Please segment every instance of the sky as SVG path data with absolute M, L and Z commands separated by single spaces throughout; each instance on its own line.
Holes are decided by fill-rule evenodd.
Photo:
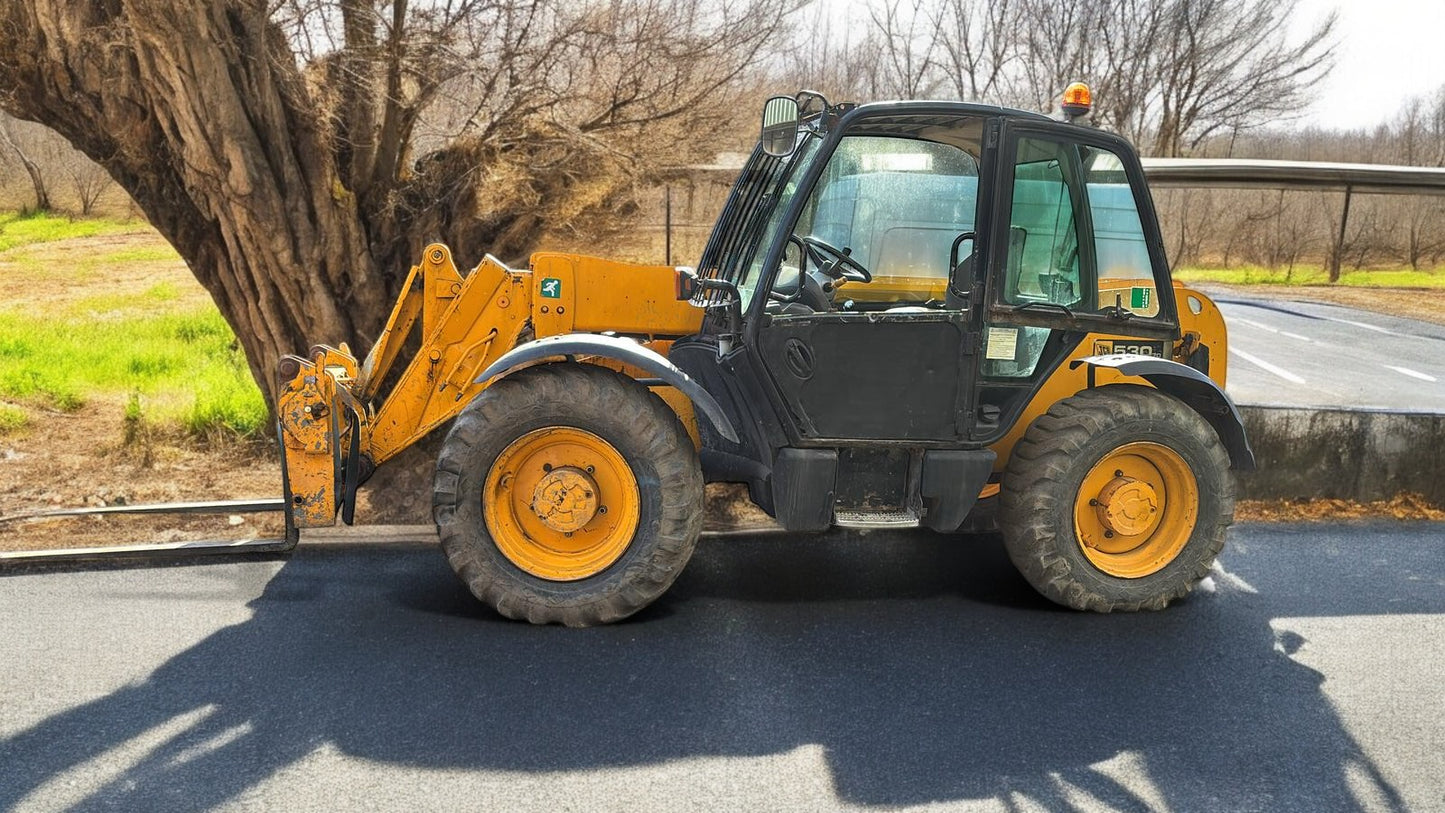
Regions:
M 1445 85 L 1445 3 L 1440 0 L 1300 0 L 1298 24 L 1307 29 L 1335 7 L 1341 15 L 1336 27 L 1339 45 L 1334 69 L 1317 90 L 1318 99 L 1306 112 L 1302 122 L 1337 129 L 1370 128 L 1393 119 L 1409 97 L 1428 94 Z
M 1445 84 L 1445 0 L 1298 0 L 1294 22 L 1301 38 L 1333 9 L 1338 10 L 1336 62 L 1333 71 L 1317 89 L 1318 101 L 1302 113 L 1299 124 L 1338 129 L 1369 129 L 1393 119 L 1411 96 L 1426 95 Z M 865 21 L 856 10 L 865 0 L 821 0 L 832 14 Z

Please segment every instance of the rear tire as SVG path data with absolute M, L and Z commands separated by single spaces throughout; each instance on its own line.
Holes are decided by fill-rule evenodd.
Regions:
M 488 387 L 458 415 L 438 458 L 433 501 L 434 516 L 449 563 L 477 597 L 509 618 L 579 627 L 614 622 L 635 613 L 661 595 L 679 575 L 694 550 L 702 522 L 703 482 L 694 446 L 675 413 L 644 386 L 621 374 L 593 365 L 560 362 L 523 370 Z
M 1234 487 L 1228 456 L 1212 427 L 1187 405 L 1158 390 L 1133 385 L 1113 385 L 1078 393 L 1055 404 L 1031 425 L 1012 453 L 1001 484 L 1000 523 L 1009 556 L 1026 580 L 1045 597 L 1064 606 L 1100 612 L 1160 609 L 1187 593 L 1209 572 L 1224 543 L 1226 529 L 1233 521 Z

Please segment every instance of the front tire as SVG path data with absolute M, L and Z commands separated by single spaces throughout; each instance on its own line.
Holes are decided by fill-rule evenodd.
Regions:
M 1078 609 L 1102 612 L 1160 609 L 1189 592 L 1210 570 L 1233 520 L 1234 488 L 1228 456 L 1212 427 L 1187 405 L 1158 390 L 1130 385 L 1114 385 L 1084 391 L 1058 402 L 1032 424 L 1013 451 L 1002 481 L 1000 524 L 1009 556 L 1026 580 L 1050 601 Z
M 694 447 L 678 418 L 661 399 L 630 378 L 594 365 L 561 362 L 520 371 L 487 388 L 459 414 L 439 454 L 433 501 L 434 516 L 449 563 L 476 596 L 509 618 L 579 627 L 614 622 L 635 613 L 661 595 L 679 575 L 694 550 L 702 522 L 703 482 Z

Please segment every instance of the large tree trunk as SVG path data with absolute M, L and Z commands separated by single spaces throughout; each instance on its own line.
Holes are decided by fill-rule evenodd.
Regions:
M 265 3 L 198 3 L 162 0 L 80 3 L 64 0 L 5 0 L 0 17 L 0 50 L 13 54 L 0 65 L 0 83 L 15 88 L 3 103 L 13 114 L 49 125 L 106 168 L 183 257 L 235 330 L 258 382 L 274 397 L 276 363 L 284 352 L 304 352 L 312 342 L 349 340 L 365 349 L 383 324 L 390 299 L 386 282 L 373 258 L 359 203 L 342 182 L 292 54 L 268 20 Z

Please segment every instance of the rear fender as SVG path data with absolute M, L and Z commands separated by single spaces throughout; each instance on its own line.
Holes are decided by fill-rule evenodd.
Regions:
M 1156 388 L 1177 398 L 1192 408 L 1211 424 L 1229 454 L 1233 468 L 1242 471 L 1252 471 L 1256 468 L 1254 455 L 1248 441 L 1240 414 L 1231 399 L 1210 377 L 1193 368 L 1175 361 L 1148 356 L 1128 354 L 1081 357 L 1069 363 L 1073 370 L 1082 365 L 1089 365 L 1089 386 L 1093 385 L 1093 369 L 1102 367 L 1116 370 L 1121 374 L 1143 378 Z
M 696 409 L 706 416 L 720 435 L 734 443 L 738 442 L 737 432 L 716 400 L 700 385 L 663 356 L 631 339 L 605 335 L 584 333 L 551 336 L 519 345 L 501 356 L 478 376 L 474 383 L 488 384 L 517 370 L 543 360 L 560 356 L 572 359 L 578 356 L 598 356 L 616 360 L 644 370 L 677 389 L 689 398 Z

